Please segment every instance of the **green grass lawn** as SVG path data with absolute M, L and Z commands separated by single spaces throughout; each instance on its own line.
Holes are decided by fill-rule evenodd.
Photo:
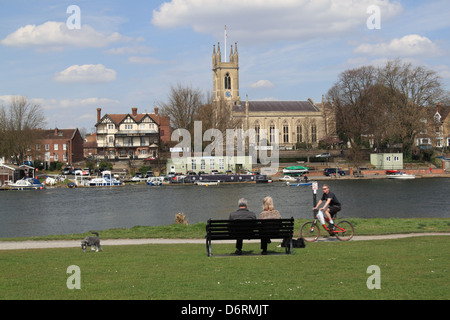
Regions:
M 420 218 L 402 219 L 396 218 L 384 219 L 380 218 L 372 219 L 350 218 L 352 219 L 345 219 L 351 221 L 355 229 L 355 235 L 375 235 L 401 233 L 447 232 L 450 232 L 450 218 Z M 206 223 L 196 223 L 198 224 L 186 225 L 175 224 L 167 226 L 136 226 L 132 228 L 120 228 L 105 230 L 98 230 L 102 239 L 139 238 L 171 238 L 190 239 L 195 238 L 200 239 L 204 238 Z M 83 234 L 55 235 L 20 238 L 1 238 L 0 241 L 19 240 L 75 240 L 82 239 L 87 235 L 89 230 Z M 298 237 L 300 228 L 303 223 L 311 220 L 303 219 L 297 219 L 295 222 L 295 232 L 294 237 Z
M 105 246 L 103 252 L 84 252 L 79 248 L 0 251 L 0 299 L 43 299 L 86 300 L 109 299 L 201 300 L 271 300 L 340 299 L 450 299 L 450 290 L 448 285 L 450 262 L 447 237 L 435 236 L 392 240 L 362 241 L 347 242 L 329 241 L 307 244 L 306 248 L 294 249 L 294 254 L 286 255 L 283 248 L 278 248 L 275 242 L 269 245 L 269 255 L 260 256 L 259 244 L 244 242 L 244 255 L 234 256 L 234 245 L 217 241 L 212 244 L 213 257 L 207 257 L 205 245 L 191 244 L 123 246 Z M 71 274 L 67 274 L 67 268 L 72 265 L 79 266 L 81 273 L 81 289 L 68 290 L 66 283 Z M 371 274 L 367 273 L 367 268 L 373 264 L 380 268 L 381 289 L 368 290 L 367 281 Z

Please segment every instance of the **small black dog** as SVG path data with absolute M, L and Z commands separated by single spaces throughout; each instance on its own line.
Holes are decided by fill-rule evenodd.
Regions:
M 98 251 L 102 251 L 102 248 L 100 244 L 99 234 L 96 232 L 91 232 L 91 233 L 96 235 L 95 237 L 93 236 L 89 236 L 85 238 L 85 239 L 81 241 L 81 248 L 82 248 L 85 253 L 88 246 L 91 246 L 91 250 L 94 251 L 94 249 L 97 253 Z

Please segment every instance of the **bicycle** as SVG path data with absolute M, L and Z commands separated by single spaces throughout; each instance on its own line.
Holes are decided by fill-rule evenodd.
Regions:
M 327 227 L 326 222 L 330 222 L 328 218 L 324 216 L 324 222 L 322 225 L 325 230 L 332 236 L 336 236 L 336 238 L 342 241 L 348 241 L 352 238 L 354 234 L 354 230 L 353 226 L 349 221 L 345 220 L 334 219 L 335 223 L 334 225 L 335 227 L 333 231 L 331 228 Z M 314 242 L 319 238 L 320 234 L 320 227 L 318 215 L 314 214 L 314 221 L 309 221 L 303 224 L 300 230 L 300 237 L 304 239 L 304 241 L 310 242 Z

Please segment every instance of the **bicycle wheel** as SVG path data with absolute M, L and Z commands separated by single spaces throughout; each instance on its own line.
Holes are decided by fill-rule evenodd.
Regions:
M 340 221 L 334 226 L 336 226 L 336 230 L 334 231 L 337 238 L 342 241 L 346 241 L 350 240 L 353 236 L 354 234 L 354 230 L 353 226 L 349 221 L 343 220 L 344 221 Z
M 312 242 L 316 241 L 319 237 L 320 234 L 319 225 L 314 223 L 310 221 L 303 224 L 300 230 L 300 237 L 304 239 L 304 240 L 308 242 Z

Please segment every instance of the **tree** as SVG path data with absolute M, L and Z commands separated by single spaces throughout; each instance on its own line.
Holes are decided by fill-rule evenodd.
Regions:
M 199 111 L 203 104 L 203 97 L 201 91 L 198 89 L 194 89 L 191 87 L 184 87 L 178 83 L 176 87 L 172 86 L 171 87 L 167 102 L 158 102 L 157 104 L 161 110 L 161 114 L 170 118 L 172 129 L 187 129 L 192 135 L 194 126 L 194 122 L 197 117 Z
M 335 109 L 337 130 L 341 139 L 349 141 L 353 150 L 356 159 L 358 155 L 358 150 L 370 140 L 376 148 L 397 143 L 402 143 L 405 160 L 411 158 L 412 150 L 416 136 L 421 132 L 426 131 L 426 124 L 430 123 L 428 107 L 434 106 L 444 96 L 440 80 L 436 73 L 423 67 L 414 67 L 409 63 L 403 63 L 399 60 L 387 61 L 385 66 L 378 68 L 366 66 L 357 69 L 347 70 L 340 74 L 338 80 L 328 92 L 327 98 Z
M 0 155 L 9 158 L 14 158 L 14 162 L 22 162 L 26 156 L 27 152 L 39 137 L 36 133 L 36 129 L 41 128 L 45 125 L 45 119 L 42 108 L 37 104 L 29 103 L 25 97 L 21 96 L 16 96 L 11 98 L 11 102 L 8 109 L 2 108 L 0 112 Z
M 351 147 L 354 154 L 353 160 L 358 161 L 360 157 L 359 150 L 363 144 L 363 140 L 367 140 L 369 136 L 374 130 L 373 119 L 377 117 L 378 111 L 378 106 L 375 99 L 377 79 L 376 69 L 371 66 L 367 66 L 359 68 L 345 71 L 339 75 L 338 80 L 328 92 L 327 98 L 334 107 L 336 116 L 336 129 L 339 136 L 342 140 L 350 142 Z
M 403 152 L 405 159 L 410 159 L 412 155 L 412 149 L 416 136 L 421 132 L 425 132 L 427 124 L 432 122 L 426 109 L 435 106 L 443 96 L 444 93 L 439 76 L 433 71 L 421 66 L 415 67 L 410 63 L 402 63 L 400 60 L 388 61 L 385 66 L 379 70 L 379 82 L 385 89 L 385 95 L 387 107 L 391 118 L 391 123 L 392 133 L 403 146 Z

